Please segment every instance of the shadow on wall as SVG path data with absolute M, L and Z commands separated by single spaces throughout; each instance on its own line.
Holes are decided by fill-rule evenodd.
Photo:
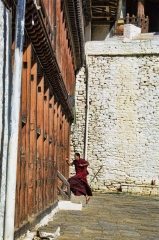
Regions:
M 92 39 L 90 40 L 95 41 L 102 41 L 106 39 L 108 34 L 109 34 L 110 30 L 110 27 L 108 26 L 92 26 L 92 30 L 91 35 L 92 33 Z

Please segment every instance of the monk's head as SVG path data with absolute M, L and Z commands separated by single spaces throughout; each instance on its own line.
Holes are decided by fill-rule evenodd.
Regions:
M 80 158 L 80 154 L 79 153 L 75 153 L 75 160 L 79 160 Z

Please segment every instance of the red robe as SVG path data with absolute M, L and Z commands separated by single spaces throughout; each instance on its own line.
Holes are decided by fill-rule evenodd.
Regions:
M 84 196 L 89 195 L 87 196 L 92 196 L 92 192 L 88 184 L 87 179 L 87 175 L 89 174 L 87 170 L 87 166 L 84 166 L 82 167 L 78 165 L 83 164 L 89 163 L 85 160 L 80 158 L 79 160 L 74 160 L 73 163 L 75 165 L 76 175 L 68 179 L 68 181 L 70 184 L 70 188 L 73 193 L 77 196 L 84 195 Z

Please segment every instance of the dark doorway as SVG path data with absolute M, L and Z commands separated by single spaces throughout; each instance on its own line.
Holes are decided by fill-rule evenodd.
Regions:
M 148 16 L 149 16 L 149 32 L 159 32 L 159 1 L 154 2 L 151 0 L 146 0 L 145 3 L 145 15 Z
M 136 16 L 137 15 L 138 1 L 139 0 L 127 0 L 126 3 L 126 13 L 129 13 L 131 15 L 129 16 L 135 15 Z

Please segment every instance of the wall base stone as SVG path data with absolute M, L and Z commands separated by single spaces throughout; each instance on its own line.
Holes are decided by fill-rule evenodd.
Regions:
M 125 184 L 121 184 L 121 189 L 122 193 L 126 193 L 135 194 L 153 196 L 159 196 L 159 186 L 155 186 L 143 185 L 133 185 Z

